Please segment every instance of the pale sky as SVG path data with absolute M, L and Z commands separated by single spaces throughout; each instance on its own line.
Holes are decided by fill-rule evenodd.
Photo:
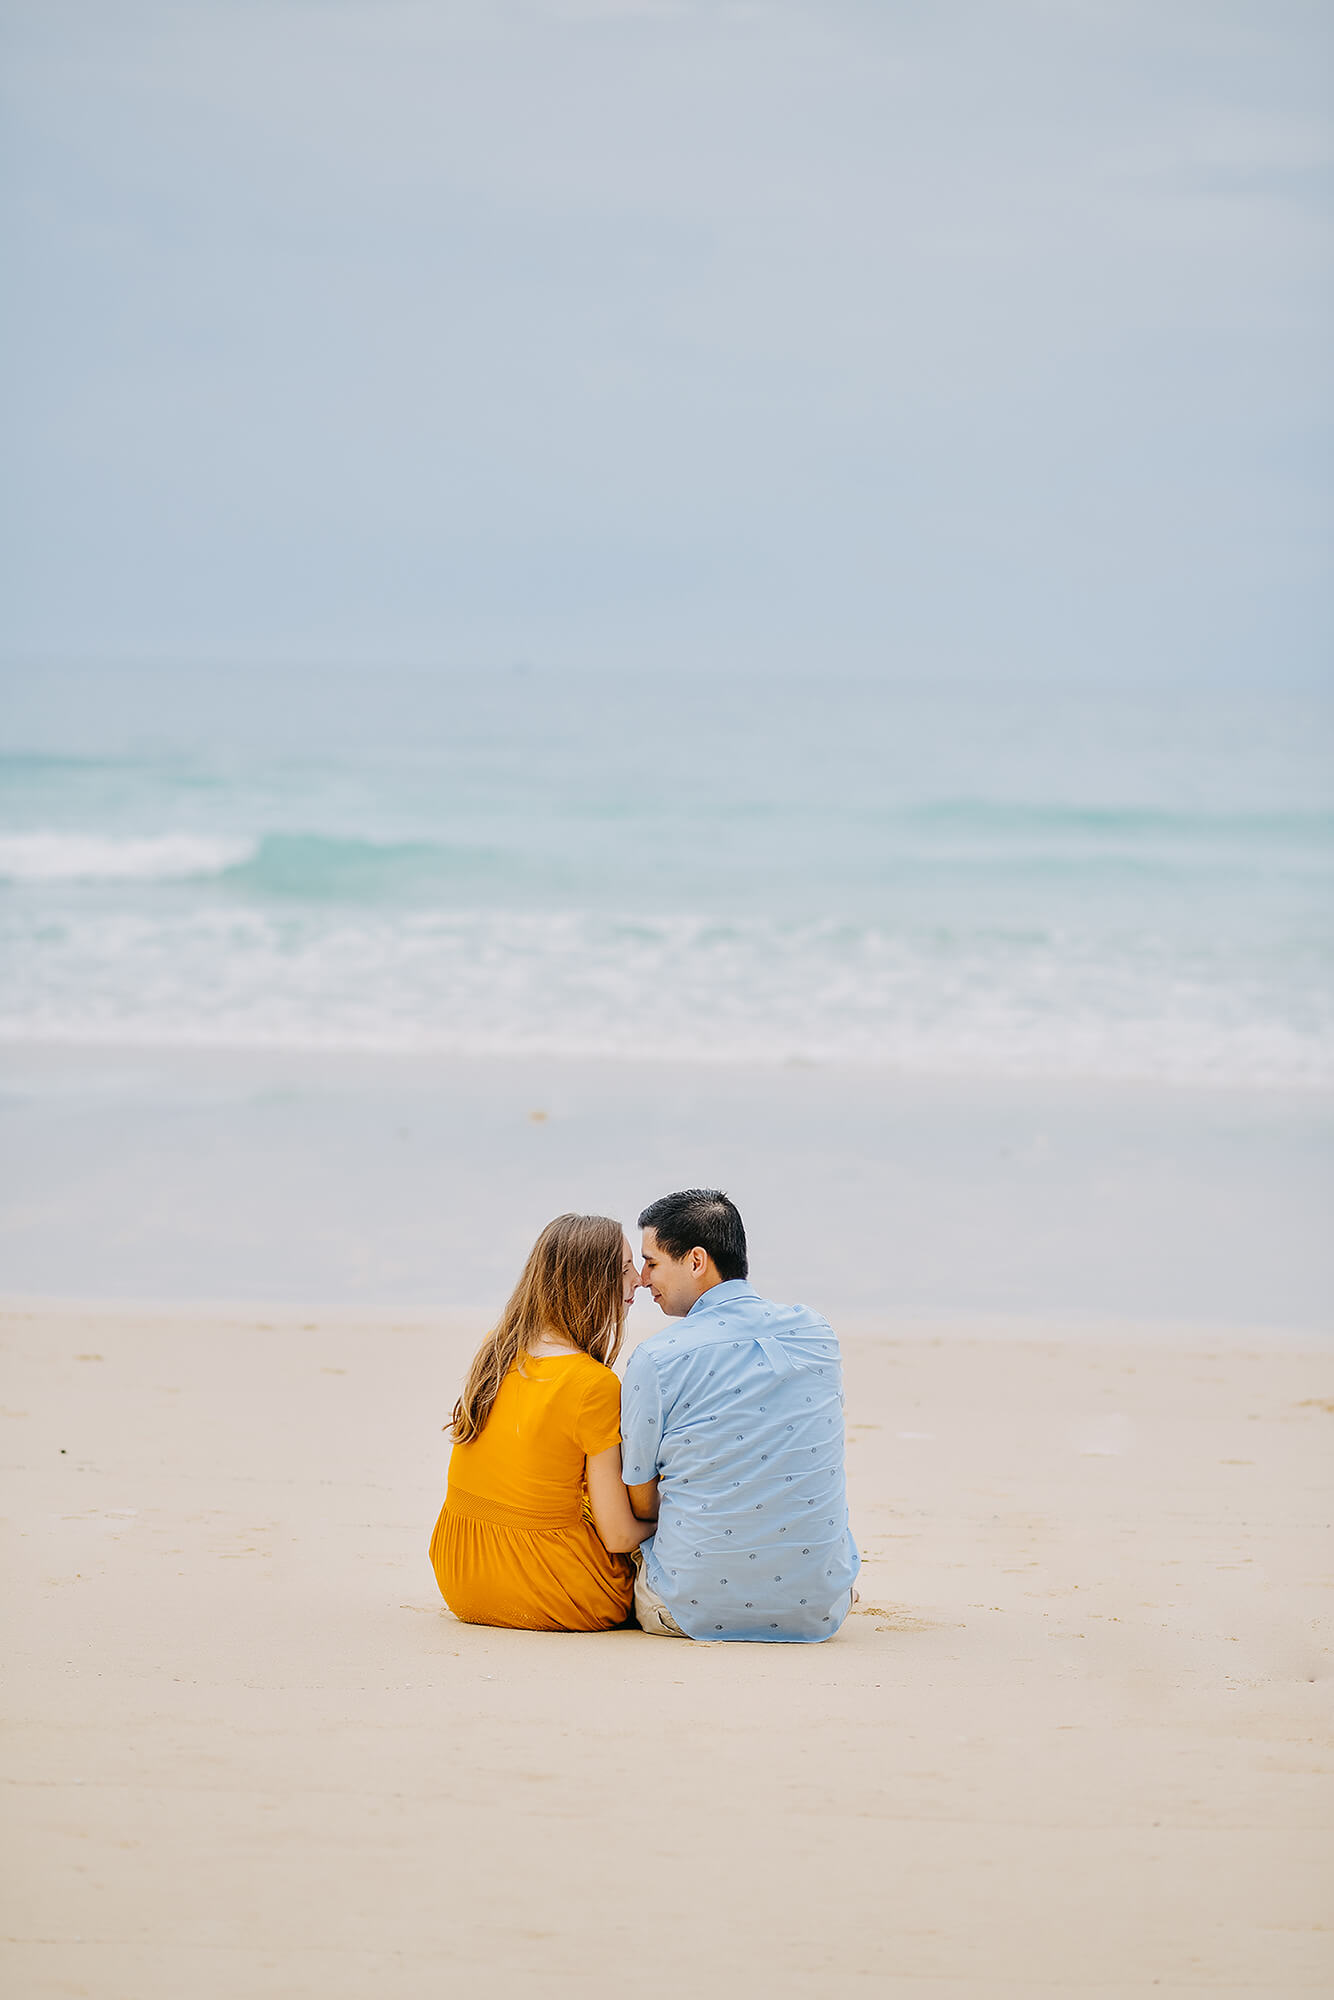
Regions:
M 1312 680 L 1329 660 L 1330 82 L 1334 12 L 1323 0 L 660 0 L 174 0 L 3 0 L 4 494 L 0 655 L 12 665 L 48 659 L 430 662 L 453 666 L 741 667 L 962 676 Z

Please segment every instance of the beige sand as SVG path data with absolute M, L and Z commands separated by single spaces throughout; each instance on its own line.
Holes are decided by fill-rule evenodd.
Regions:
M 237 2000 L 239 1996 L 638 1995 L 1295 1995 L 1331 1990 L 1331 1691 L 1327 1575 L 1334 1362 L 1301 1347 L 858 1337 L 847 1340 L 853 1517 L 867 1557 L 859 1611 L 836 1642 L 815 1648 L 693 1648 L 640 1635 L 542 1636 L 459 1627 L 440 1606 L 424 1551 L 444 1480 L 443 1420 L 476 1320 L 246 1312 L 176 1314 L 38 1307 L 5 1314 L 4 1456 L 11 1583 L 5 1985 L 18 1999 Z

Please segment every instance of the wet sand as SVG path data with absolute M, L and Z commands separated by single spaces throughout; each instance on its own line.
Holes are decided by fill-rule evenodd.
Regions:
M 1329 1093 L 1051 1081 L 912 1078 L 853 1066 L 728 1066 L 328 1052 L 0 1047 L 0 1270 L 6 1295 L 334 1302 L 419 1308 L 444 1300 L 494 1313 L 543 1224 L 566 1208 L 633 1218 L 655 1195 L 687 1185 L 725 1186 L 746 1218 L 753 1267 L 775 1297 L 807 1299 L 833 1315 L 1007 1315 L 1019 1323 L 1285 1328 L 1320 1334 L 1334 1329 L 1334 1098 Z

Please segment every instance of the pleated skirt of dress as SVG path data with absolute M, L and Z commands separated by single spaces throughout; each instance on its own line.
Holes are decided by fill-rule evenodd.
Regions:
M 632 1604 L 634 1571 L 628 1557 L 608 1553 L 586 1511 L 555 1526 L 450 1487 L 430 1542 L 430 1558 L 444 1602 L 460 1621 L 487 1625 L 558 1631 L 599 1631 L 624 1624 Z

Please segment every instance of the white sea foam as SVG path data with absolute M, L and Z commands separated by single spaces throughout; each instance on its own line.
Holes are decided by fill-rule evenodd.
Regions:
M 186 880 L 218 874 L 251 858 L 257 850 L 256 841 L 181 833 L 123 837 L 75 832 L 36 830 L 0 834 L 0 879 L 17 882 Z
M 1272 991 L 1250 992 L 1215 977 L 1168 978 L 1151 948 L 1115 963 L 1079 938 L 949 939 L 833 924 L 578 912 L 458 911 L 282 916 L 240 904 L 176 913 L 117 912 L 69 918 L 61 934 L 13 940 L 0 1035 L 18 1041 L 597 1056 L 741 1063 L 850 1063 L 912 1075 L 1133 1079 L 1318 1088 L 1334 1087 L 1334 1040 L 1328 1011 L 1282 1013 Z

